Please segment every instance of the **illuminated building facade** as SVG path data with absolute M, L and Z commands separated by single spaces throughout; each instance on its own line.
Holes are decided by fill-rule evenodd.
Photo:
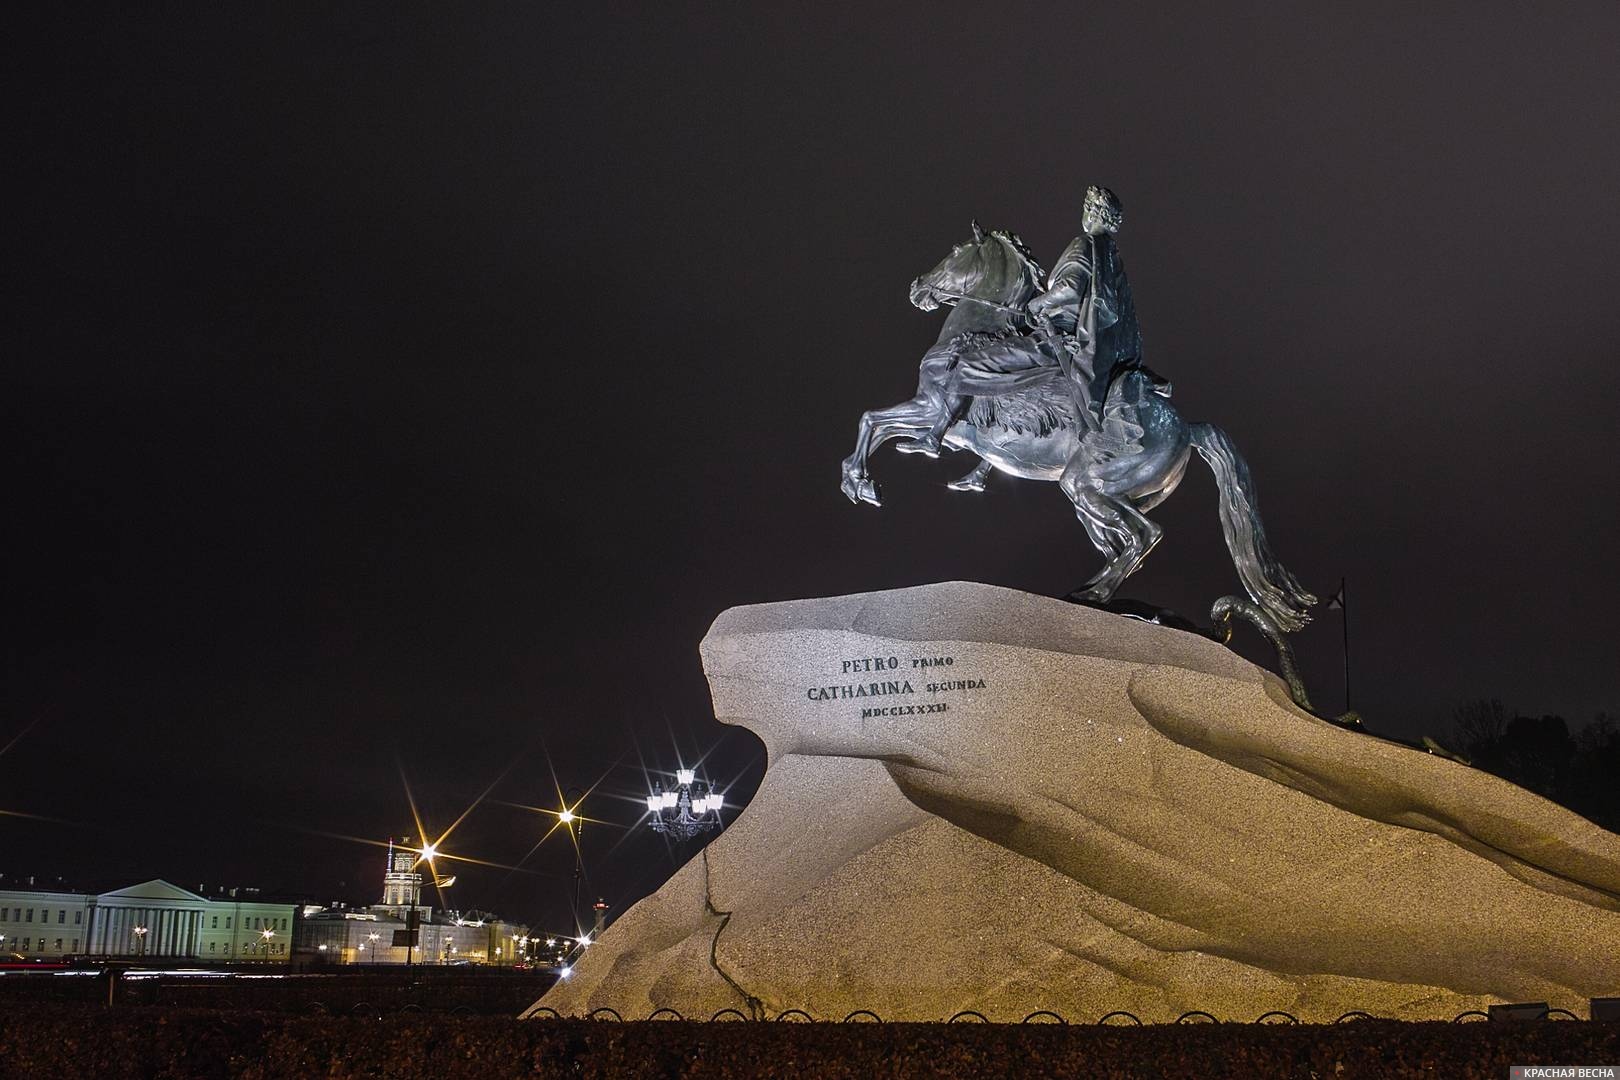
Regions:
M 359 908 L 340 906 L 306 908 L 297 924 L 295 951 L 318 962 L 355 965 L 412 963 L 436 965 L 484 964 L 511 965 L 520 959 L 529 928 L 506 922 L 486 913 L 436 909 L 420 902 L 425 875 L 420 850 L 390 842 L 384 866 L 382 902 Z M 410 939 L 409 920 L 414 913 L 416 923 L 414 943 Z M 440 887 L 447 886 L 454 878 L 441 880 Z
M 293 935 L 294 906 L 238 897 L 209 898 L 157 878 L 137 885 L 98 894 L 27 889 L 0 890 L 0 958 L 30 960 L 59 960 L 71 957 L 145 957 L 202 961 L 287 962 Z

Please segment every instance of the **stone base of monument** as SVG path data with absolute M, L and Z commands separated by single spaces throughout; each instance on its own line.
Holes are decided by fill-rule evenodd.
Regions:
M 1392 1018 L 1443 1019 L 1499 1002 L 1540 1001 L 1582 1015 L 1587 998 L 1620 992 L 1620 838 L 1525 790 L 1458 763 L 1335 727 L 1295 708 L 1279 679 L 1202 636 L 982 583 L 946 583 L 903 590 L 744 607 L 723 613 L 701 645 L 718 719 L 754 730 L 769 748 L 769 770 L 746 812 L 657 892 L 628 910 L 536 1006 L 572 1016 L 608 1006 L 630 1020 L 666 1007 L 694 1019 L 728 1009 L 763 1018 L 798 1008 L 821 1020 L 868 1009 L 886 1020 L 941 1020 L 967 1009 L 1004 1022 L 1047 1009 L 1078 1023 L 1118 1010 L 1163 1023 L 1195 1009 L 1236 1021 L 1279 1009 L 1305 1021 L 1330 1021 L 1353 1009 Z

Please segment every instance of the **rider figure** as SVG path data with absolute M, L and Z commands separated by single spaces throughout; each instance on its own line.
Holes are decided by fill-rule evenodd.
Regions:
M 897 443 L 899 452 L 937 455 L 944 433 L 971 398 L 998 397 L 1024 390 L 1049 373 L 1068 377 L 1086 429 L 1098 430 L 1103 424 L 1103 405 L 1112 378 L 1126 367 L 1141 366 L 1142 343 L 1129 285 L 1114 237 L 1123 221 L 1123 209 L 1117 197 L 1107 187 L 1088 187 L 1082 209 L 1082 234 L 1070 242 L 1047 279 L 1047 289 L 1027 302 L 1031 320 L 1042 333 L 1031 337 L 1015 335 L 965 353 L 941 352 L 939 381 L 944 407 L 931 429 L 920 437 Z M 967 477 L 962 487 L 976 490 L 983 483 Z M 1167 393 L 1167 384 L 1151 375 L 1158 392 Z
M 1062 336 L 1068 346 L 1060 360 L 1077 390 L 1080 406 L 1091 413 L 1090 426 L 1101 425 L 1103 403 L 1112 379 L 1121 368 L 1141 365 L 1143 346 L 1131 292 L 1115 237 L 1123 221 L 1123 209 L 1116 195 L 1107 188 L 1094 186 L 1087 189 L 1082 212 L 1082 234 L 1068 244 L 1048 277 L 1047 289 L 1030 300 L 1027 307 L 1037 325 Z

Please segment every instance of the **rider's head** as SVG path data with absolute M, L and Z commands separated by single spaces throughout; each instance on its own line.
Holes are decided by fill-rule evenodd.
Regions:
M 1087 189 L 1083 209 L 1083 230 L 1094 237 L 1104 232 L 1117 233 L 1123 222 L 1123 208 L 1117 196 L 1108 187 L 1092 186 Z

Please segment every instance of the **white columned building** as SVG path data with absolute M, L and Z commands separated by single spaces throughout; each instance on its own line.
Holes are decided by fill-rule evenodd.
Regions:
M 291 950 L 295 906 L 227 898 L 208 898 L 157 878 L 140 884 L 100 894 L 24 889 L 0 890 L 0 958 L 47 961 L 79 956 L 286 963 Z

